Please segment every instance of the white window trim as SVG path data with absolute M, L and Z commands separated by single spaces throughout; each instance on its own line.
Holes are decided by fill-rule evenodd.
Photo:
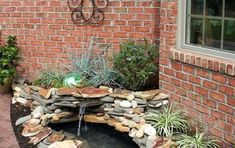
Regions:
M 186 1 L 188 0 L 178 0 L 178 10 L 177 27 L 177 40 L 176 45 L 177 49 L 181 50 L 185 50 L 193 52 L 200 54 L 203 54 L 210 57 L 223 58 L 223 59 L 235 61 L 235 53 L 231 51 L 232 52 L 226 51 L 220 51 L 215 49 L 202 47 L 191 45 L 185 43 L 186 33 L 186 12 Z

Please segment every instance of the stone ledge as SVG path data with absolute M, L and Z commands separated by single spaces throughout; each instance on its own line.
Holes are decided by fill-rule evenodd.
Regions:
M 226 74 L 231 76 L 235 76 L 235 61 L 231 61 L 223 59 L 220 59 L 212 57 L 207 56 L 202 54 L 196 53 L 192 51 L 183 50 L 171 49 L 171 59 L 174 60 L 184 63 L 199 67 L 209 70 L 210 70 L 222 73 L 222 74 Z

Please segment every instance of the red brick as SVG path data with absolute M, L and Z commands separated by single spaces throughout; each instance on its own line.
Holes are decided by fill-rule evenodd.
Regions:
M 194 74 L 194 70 L 193 66 L 184 65 L 183 67 L 183 71 L 190 74 Z
M 171 64 L 172 64 L 172 68 L 179 71 L 182 71 L 182 66 L 183 68 L 182 63 L 172 61 Z
M 205 97 L 207 97 L 209 93 L 210 92 L 206 89 L 201 87 L 195 86 L 195 92 Z
M 198 76 L 206 78 L 209 78 L 210 74 L 208 71 L 200 69 L 196 69 L 198 70 L 196 72 Z
M 206 89 L 207 88 L 211 90 L 216 90 L 217 88 L 217 84 L 211 81 L 205 80 L 203 81 L 203 85 Z
M 213 135 L 220 138 L 223 138 L 223 132 L 220 130 L 216 128 L 209 127 L 209 132 Z
M 234 87 L 235 87 L 235 78 L 230 78 L 229 81 L 229 85 L 230 85 Z
M 218 120 L 220 121 L 217 122 L 218 126 L 217 124 L 218 128 L 231 134 L 233 134 L 233 129 L 234 131 L 233 125 L 227 123 L 223 121 Z
M 211 116 L 215 117 L 217 119 L 224 120 L 225 122 L 226 118 L 226 114 L 223 113 L 216 110 L 212 110 L 210 111 L 211 115 Z
M 217 82 L 225 84 L 227 80 L 227 77 L 226 79 L 225 75 L 218 74 L 214 73 L 212 73 L 212 80 L 217 81 Z
M 206 106 L 196 103 L 195 104 L 195 109 L 203 113 L 208 114 L 209 114 L 209 108 Z
M 203 104 L 207 106 L 209 106 L 213 108 L 216 108 L 217 103 L 214 101 L 210 99 L 204 98 L 203 99 Z
M 218 110 L 226 113 L 231 114 L 233 115 L 234 113 L 234 109 L 231 107 L 227 105 L 222 104 L 218 104 Z
M 225 95 L 214 91 L 210 91 L 210 97 L 215 100 L 221 102 L 225 102 Z
M 204 123 L 211 124 L 215 124 L 216 119 L 214 118 L 216 117 L 211 117 L 211 116 L 204 114 L 202 114 L 202 120 Z
M 222 93 L 226 94 L 230 96 L 234 96 L 235 94 L 235 88 L 223 85 L 222 84 L 219 88 L 219 91 Z
M 235 107 L 235 97 L 231 98 L 229 98 L 227 99 L 227 103 L 232 106 Z

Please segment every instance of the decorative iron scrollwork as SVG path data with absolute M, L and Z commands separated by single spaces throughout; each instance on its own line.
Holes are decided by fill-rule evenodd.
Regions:
M 86 0 L 69 0 L 67 1 L 68 5 L 68 6 L 72 13 L 71 14 L 72 21 L 75 22 L 73 23 L 80 26 L 88 24 L 92 26 L 96 26 L 101 25 L 104 19 L 105 18 L 104 13 L 105 8 L 109 5 L 109 0 L 88 0 L 86 1 L 90 1 L 91 4 L 90 9 L 91 12 L 87 13 L 88 15 L 84 14 L 86 13 L 84 12 L 87 7 L 84 6 Z

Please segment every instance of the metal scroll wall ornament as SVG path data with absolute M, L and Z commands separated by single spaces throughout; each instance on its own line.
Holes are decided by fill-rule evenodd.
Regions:
M 68 6 L 71 11 L 72 11 L 71 16 L 73 23 L 79 26 L 87 25 L 88 24 L 92 26 L 96 26 L 101 25 L 104 19 L 105 18 L 104 13 L 105 8 L 109 5 L 109 0 L 88 0 L 86 1 L 90 1 L 91 6 L 91 12 L 89 12 L 89 15 L 86 11 L 85 13 L 87 6 L 83 6 L 87 3 L 84 2 L 87 0 L 68 0 Z M 85 14 L 86 13 L 88 14 Z

